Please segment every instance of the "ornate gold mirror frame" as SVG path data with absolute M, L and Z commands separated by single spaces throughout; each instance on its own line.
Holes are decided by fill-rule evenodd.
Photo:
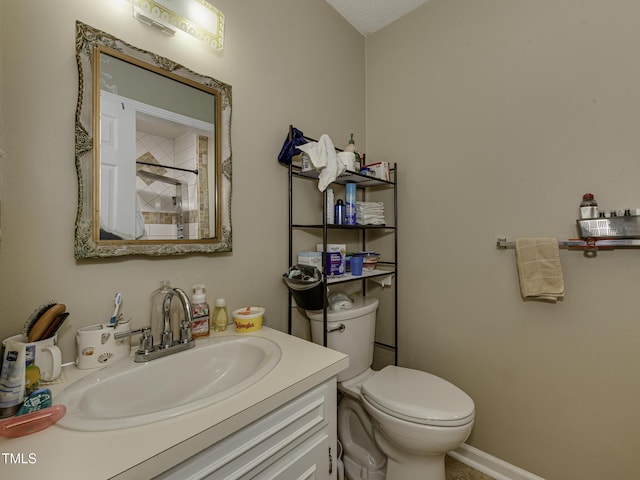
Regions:
M 75 258 L 87 258 L 138 255 L 162 256 L 195 253 L 229 252 L 232 248 L 231 221 L 231 141 L 230 134 L 231 112 L 231 86 L 212 78 L 198 74 L 170 60 L 132 46 L 108 34 L 80 22 L 76 22 L 76 56 L 78 68 L 78 98 L 76 112 L 76 131 L 75 160 L 78 179 L 78 205 L 75 229 Z M 215 175 L 209 182 L 211 193 L 211 210 L 215 212 L 215 217 L 211 219 L 211 237 L 203 238 L 164 240 L 140 238 L 122 238 L 106 235 L 101 230 L 100 203 L 101 176 L 100 150 L 100 60 L 107 53 L 152 72 L 211 93 L 215 98 L 214 132 L 211 137 L 212 164 L 208 171 Z

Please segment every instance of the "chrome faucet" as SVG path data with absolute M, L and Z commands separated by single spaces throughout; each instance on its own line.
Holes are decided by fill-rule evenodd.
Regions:
M 163 302 L 163 331 L 161 335 L 161 341 L 158 349 L 167 349 L 174 346 L 173 333 L 171 330 L 170 313 L 171 302 L 174 296 L 177 295 L 183 307 L 184 311 L 185 317 L 182 321 L 180 331 L 180 339 L 178 343 L 183 344 L 192 341 L 191 330 L 191 324 L 193 320 L 193 313 L 191 304 L 187 296 L 184 291 L 178 288 L 175 288 L 168 291 L 165 296 Z
M 139 363 L 149 361 L 192 348 L 196 345 L 191 333 L 191 326 L 193 319 L 193 311 L 190 301 L 184 291 L 178 288 L 174 288 L 167 292 L 163 300 L 163 331 L 161 335 L 161 341 L 159 345 L 154 347 L 151 332 L 151 328 L 147 326 L 140 329 L 114 334 L 115 338 L 121 338 L 126 336 L 140 333 L 142 335 L 140 339 L 139 346 L 134 356 L 134 361 Z M 181 323 L 179 340 L 173 340 L 173 333 L 171 330 L 170 313 L 171 301 L 175 295 L 177 295 L 183 307 L 185 316 Z

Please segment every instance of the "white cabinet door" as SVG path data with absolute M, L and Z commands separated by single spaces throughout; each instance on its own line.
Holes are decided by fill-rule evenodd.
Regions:
M 335 456 L 336 434 L 336 377 L 305 393 L 251 424 L 158 476 L 155 480 L 238 480 L 261 479 L 295 480 L 302 479 L 335 480 L 335 467 L 330 474 L 330 450 Z

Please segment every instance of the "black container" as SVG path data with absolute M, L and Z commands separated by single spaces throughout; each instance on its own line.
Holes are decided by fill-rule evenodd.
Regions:
M 325 295 L 321 272 L 317 268 L 303 265 L 295 265 L 289 270 L 299 270 L 303 272 L 305 278 L 301 279 L 295 278 L 289 278 L 289 273 L 285 273 L 283 277 L 298 307 L 307 310 L 318 310 L 324 307 Z
M 290 288 L 291 293 L 296 302 L 297 306 L 305 310 L 321 310 L 324 306 L 323 285 L 321 281 L 318 285 L 305 290 L 295 290 Z

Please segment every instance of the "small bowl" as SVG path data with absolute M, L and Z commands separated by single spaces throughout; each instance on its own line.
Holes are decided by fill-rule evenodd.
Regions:
M 374 270 L 376 267 L 378 262 L 378 258 L 376 257 L 365 257 L 363 263 L 363 270 Z
M 242 333 L 258 331 L 262 328 L 263 320 L 265 309 L 261 307 L 246 307 L 241 309 L 233 310 L 232 315 L 234 320 L 236 331 Z
M 380 254 L 373 252 L 360 252 L 355 255 L 363 257 L 363 270 L 373 270 L 376 268 Z

